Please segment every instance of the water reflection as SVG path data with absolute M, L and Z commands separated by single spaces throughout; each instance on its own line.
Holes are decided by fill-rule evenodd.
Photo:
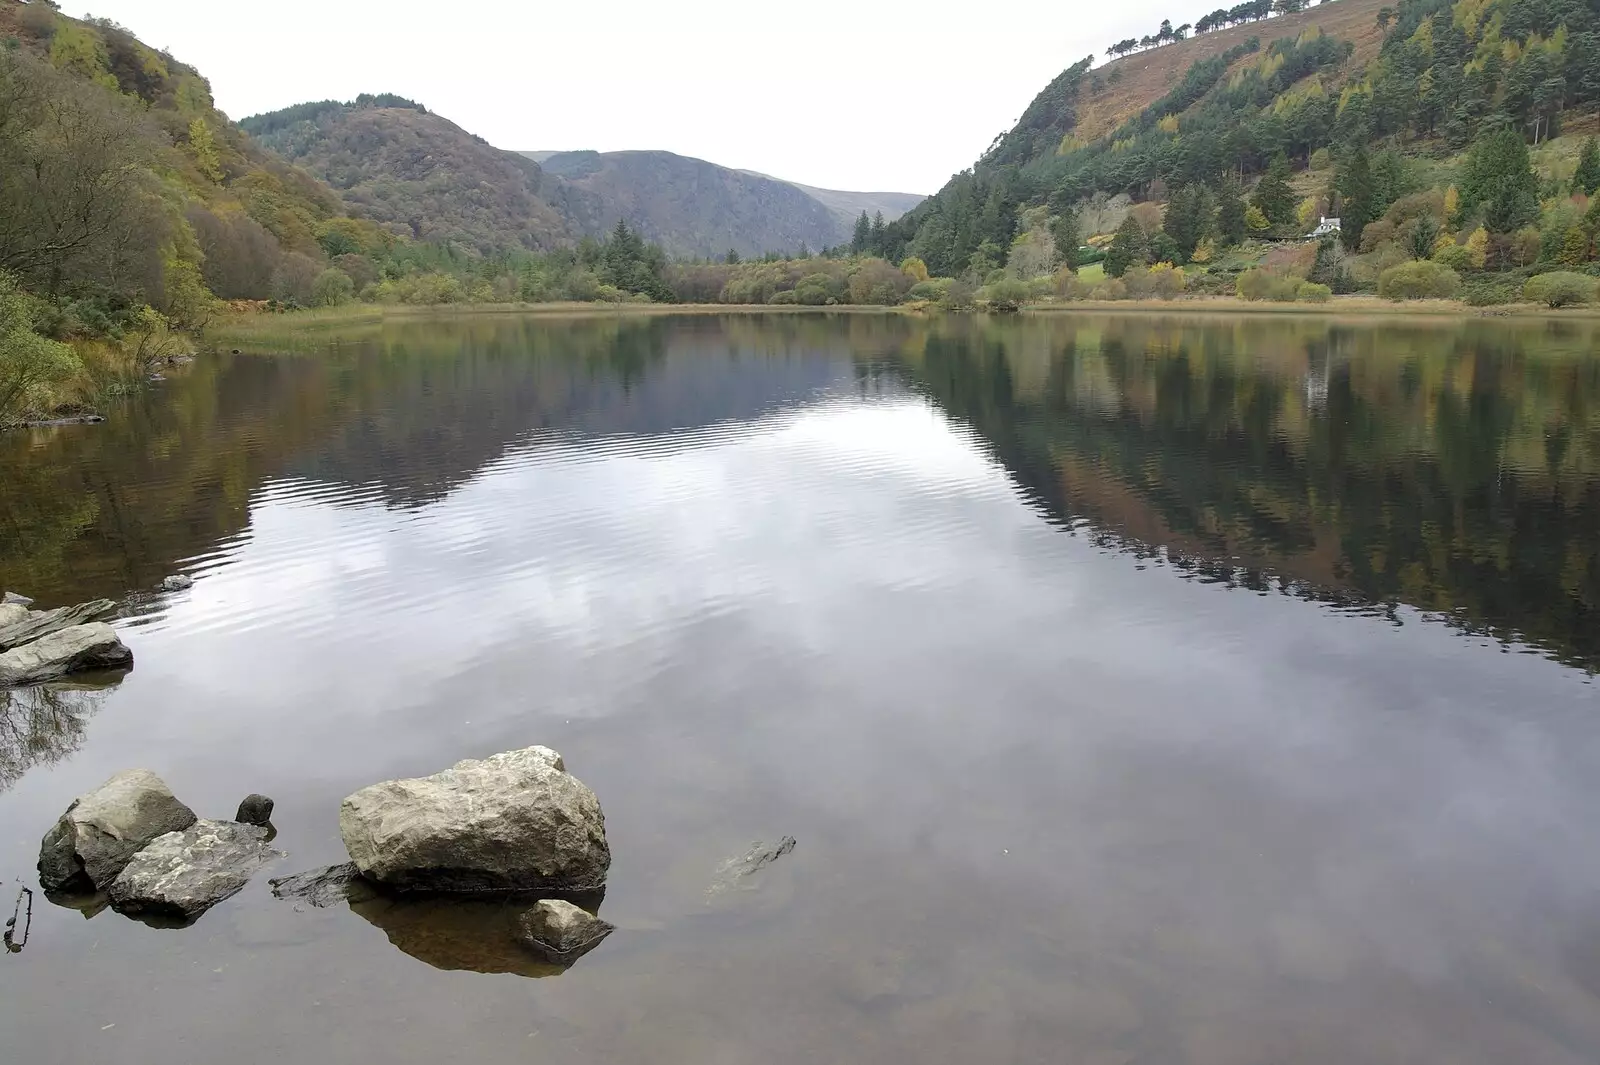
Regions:
M 509 974 L 538 979 L 561 975 L 571 967 L 550 964 L 523 942 L 522 920 L 536 899 L 504 900 L 475 900 L 444 898 L 399 898 L 375 895 L 349 904 L 350 910 L 384 932 L 390 943 L 404 953 L 435 968 L 448 971 L 461 970 L 490 974 Z M 591 913 L 598 913 L 599 898 L 574 899 Z
M 99 710 L 109 689 L 120 682 L 122 674 L 99 674 L 66 682 L 54 682 L 22 689 L 0 689 L 0 793 L 6 791 L 32 767 L 55 764 L 80 749 L 88 719 Z
M 1583 328 L 1488 324 L 1351 326 L 1314 319 L 1182 320 L 1074 320 L 933 334 L 905 363 L 922 389 L 988 440 L 1000 460 L 1057 520 L 1109 547 L 1167 561 L 1202 578 L 1256 591 L 1273 590 L 1390 613 L 1400 603 L 1441 615 L 1466 630 L 1535 645 L 1590 671 L 1600 662 L 1600 366 L 1589 355 L 1592 333 Z
M 200 809 L 232 810 L 243 790 L 264 788 L 297 868 L 341 860 L 338 802 L 357 787 L 536 742 L 558 746 L 602 799 L 615 853 L 605 914 L 624 931 L 561 980 L 526 981 L 502 934 L 513 914 L 350 909 L 275 901 L 258 881 L 186 936 L 36 907 L 25 995 L 0 1002 L 28 1061 L 92 1061 L 111 1039 L 131 1065 L 170 1061 L 173 1030 L 196 1055 L 270 1061 L 330 1052 L 353 1061 L 814 1061 L 819 1059 L 1343 1064 L 1401 1060 L 1578 1065 L 1600 1041 L 1594 814 L 1600 790 L 1592 689 L 1579 671 L 1460 632 L 1486 628 L 1588 667 L 1595 384 L 1579 334 L 1479 323 L 1341 325 L 1294 319 L 946 321 L 802 318 L 587 324 L 484 320 L 376 331 L 313 357 L 212 359 L 95 433 L 0 437 L 0 463 L 37 457 L 40 480 L 0 478 L 0 564 L 6 583 L 63 603 L 191 572 L 196 585 L 136 618 L 139 665 L 69 759 L 33 766 L 0 799 L 0 878 L 29 875 L 41 831 L 71 797 L 130 764 L 155 768 Z M 721 862 L 786 832 L 805 842 L 738 890 L 708 891 Z M 1415 607 L 1449 612 L 1458 628 L 1416 623 Z M 1392 616 L 1400 627 L 1322 601 Z

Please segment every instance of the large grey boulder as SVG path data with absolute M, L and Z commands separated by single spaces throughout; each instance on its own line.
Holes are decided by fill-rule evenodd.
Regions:
M 0 654 L 0 687 L 17 686 L 38 683 L 73 673 L 93 670 L 126 668 L 132 665 L 133 655 L 110 625 L 96 622 L 57 630 Z
M 107 888 L 133 857 L 151 841 L 166 834 L 186 829 L 197 821 L 194 812 L 175 797 L 169 787 L 151 770 L 137 769 L 116 774 L 97 789 L 75 799 L 42 841 L 38 866 L 41 885 L 47 892 L 67 894 L 86 893 Z
M 137 853 L 110 885 L 108 893 L 112 908 L 131 916 L 146 916 L 187 923 L 197 919 L 215 904 L 237 893 L 260 867 L 283 856 L 268 845 L 268 829 L 234 822 L 199 820 L 184 830 L 160 836 Z
M 0 621 L 0 651 L 5 651 L 36 640 L 50 633 L 83 625 L 114 610 L 117 605 L 110 600 L 103 599 L 48 611 L 25 610 L 21 617 L 8 610 L 5 616 L 8 620 Z
M 568 966 L 591 950 L 615 930 L 615 926 L 566 900 L 541 900 L 519 917 L 520 937 L 524 945 L 553 965 Z
M 594 792 L 566 771 L 560 755 L 546 747 L 532 747 L 479 760 L 467 760 L 433 776 L 384 782 L 358 791 L 344 800 L 340 814 L 340 832 L 351 858 L 364 876 L 391 890 L 480 894 L 519 892 L 580 892 L 603 888 L 610 862 L 602 810 Z

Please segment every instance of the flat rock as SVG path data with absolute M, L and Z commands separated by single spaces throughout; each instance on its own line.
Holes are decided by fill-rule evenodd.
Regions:
M 518 926 L 523 944 L 552 964 L 569 965 L 591 950 L 615 930 L 615 926 L 566 900 L 541 900 L 519 917 Z
M 95 670 L 122 669 L 132 666 L 133 655 L 110 625 L 96 622 L 57 630 L 0 654 L 0 687 L 17 686 L 38 683 L 74 673 Z
M 479 760 L 466 760 L 434 776 L 385 782 L 360 790 L 343 801 L 340 814 L 340 832 L 351 858 L 364 876 L 391 890 L 475 894 L 593 891 L 603 888 L 610 863 L 603 813 L 594 792 L 566 771 L 560 755 L 546 747 L 532 747 Z
M 274 896 L 282 900 L 304 901 L 317 908 L 325 908 L 343 902 L 357 903 L 373 899 L 377 893 L 373 885 L 362 877 L 355 863 L 351 862 L 276 879 L 270 881 Z
M 6 591 L 0 598 L 0 605 L 13 606 L 20 606 L 26 608 L 34 602 L 32 598 L 13 591 Z
M 26 611 L 21 617 L 11 613 L 12 621 L 0 623 L 0 651 L 5 651 L 36 640 L 50 633 L 82 625 L 114 610 L 116 605 L 112 600 L 100 599 L 77 605 L 48 611 Z
M 173 592 L 185 590 L 192 588 L 194 581 L 191 576 L 179 574 L 166 577 L 159 586 L 162 591 Z
M 147 916 L 191 923 L 216 904 L 239 892 L 260 867 L 283 856 L 267 844 L 268 829 L 231 822 L 200 820 L 181 832 L 172 832 L 155 839 L 131 859 L 107 890 L 112 908 L 131 916 Z
M 38 864 L 41 885 L 47 892 L 71 894 L 107 889 L 137 852 L 156 838 L 187 828 L 197 822 L 195 813 L 175 797 L 165 782 L 150 770 L 138 769 L 116 774 L 98 788 L 75 799 L 43 839 Z

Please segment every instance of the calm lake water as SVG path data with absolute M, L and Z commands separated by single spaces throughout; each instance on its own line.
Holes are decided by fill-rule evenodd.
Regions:
M 1130 316 L 924 323 L 899 317 L 478 319 L 397 324 L 293 353 L 204 358 L 98 426 L 0 436 L 0 582 L 50 605 L 137 593 L 120 622 L 138 665 L 118 688 L 14 695 L 0 707 L 0 898 L 33 881 L 39 838 L 71 799 L 122 768 L 151 767 L 203 816 L 226 817 L 249 790 L 273 795 L 284 862 L 184 931 L 36 903 L 26 949 L 0 959 L 0 1048 L 16 1063 L 852 1062 L 1263 1065 L 1594 1063 L 1600 1050 L 1600 360 L 1587 325 Z M 363 785 L 535 743 L 553 746 L 603 801 L 615 860 L 602 913 L 621 929 L 567 973 L 540 978 L 508 950 L 496 908 L 313 908 L 273 899 L 266 878 L 340 861 L 338 801 Z M 707 894 L 722 860 L 788 833 L 800 842 L 741 891 Z M 196 577 L 190 592 L 149 593 L 177 572 Z

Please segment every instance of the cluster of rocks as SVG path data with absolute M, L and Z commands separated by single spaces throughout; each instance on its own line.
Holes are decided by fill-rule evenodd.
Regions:
M 30 610 L 31 599 L 7 592 L 0 606 L 0 688 L 36 684 L 79 672 L 131 669 L 133 655 L 111 626 L 98 620 L 116 609 L 116 603 L 103 599 L 47 611 Z
M 515 904 L 512 936 L 520 946 L 552 965 L 566 967 L 600 943 L 614 928 L 595 914 L 611 862 L 602 809 L 593 791 L 568 772 L 560 755 L 546 747 L 534 747 L 466 761 L 431 776 L 378 783 L 350 795 L 340 807 L 340 829 L 350 863 L 271 881 L 275 895 L 323 906 L 344 900 L 356 904 L 381 895 L 394 899 L 492 899 Z M 257 869 L 283 855 L 269 847 L 272 800 L 256 794 L 245 798 L 234 821 L 202 820 L 148 769 L 120 773 L 71 804 L 42 842 L 38 867 L 42 886 L 53 896 L 104 892 L 112 908 L 125 914 L 188 923 L 243 888 Z M 576 897 L 591 899 L 590 909 L 573 903 Z
M 517 919 L 515 933 L 522 946 L 556 966 L 568 966 L 614 931 L 613 926 L 571 901 L 574 896 L 597 898 L 603 891 L 611 860 L 602 809 L 594 792 L 566 770 L 562 756 L 547 747 L 537 746 L 466 761 L 428 777 L 386 781 L 360 790 L 342 801 L 339 830 L 352 862 L 271 882 L 278 897 L 302 899 L 318 906 L 341 900 L 357 901 L 379 893 L 397 897 L 495 898 L 532 903 Z
M 38 868 L 42 888 L 51 896 L 104 893 L 113 909 L 129 915 L 189 923 L 245 886 L 255 871 L 282 855 L 270 847 L 272 800 L 253 794 L 242 803 L 236 821 L 201 820 L 153 771 L 138 769 L 116 774 L 98 788 L 74 800 L 42 840 Z
M 48 611 L 31 610 L 32 598 L 8 590 L 0 596 L 0 688 L 20 687 L 48 682 L 67 676 L 84 672 L 125 671 L 132 668 L 133 654 L 123 643 L 115 629 L 99 620 L 119 609 L 113 600 L 101 599 Z M 191 588 L 195 582 L 189 575 L 179 574 L 166 577 L 156 586 L 159 592 L 179 592 Z M 142 593 L 135 593 L 127 599 L 130 604 L 139 602 Z

